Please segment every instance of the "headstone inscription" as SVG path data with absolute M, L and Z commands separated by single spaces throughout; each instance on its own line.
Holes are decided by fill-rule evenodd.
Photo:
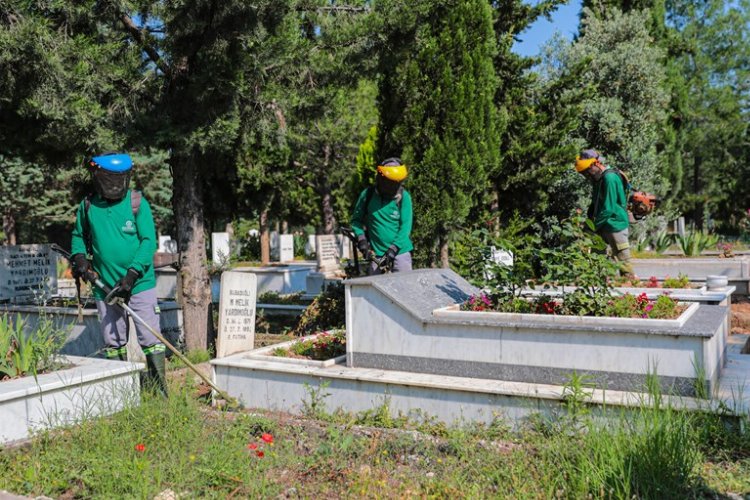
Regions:
M 0 247 L 0 300 L 12 299 L 33 296 L 41 291 L 52 294 L 57 293 L 57 263 L 56 256 L 51 250 L 49 245 L 39 244 L 4 246 Z
M 317 260 L 318 266 L 318 272 L 325 273 L 333 273 L 339 270 L 340 253 L 340 249 L 335 235 L 318 235 L 316 238 Z
M 239 352 L 253 350 L 254 344 L 257 285 L 257 276 L 252 273 L 226 271 L 221 274 L 221 286 L 219 306 L 219 330 L 217 340 L 217 357 L 221 358 Z

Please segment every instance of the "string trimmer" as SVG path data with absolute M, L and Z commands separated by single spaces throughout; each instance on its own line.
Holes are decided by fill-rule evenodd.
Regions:
M 121 308 L 131 317 L 140 324 L 146 328 L 160 341 L 181 361 L 197 375 L 231 406 L 236 407 L 240 406 L 239 402 L 234 398 L 230 396 L 220 389 L 210 380 L 162 335 L 145 322 L 141 317 L 136 314 L 123 298 L 117 295 L 119 291 L 119 287 L 110 288 L 104 283 L 101 280 L 96 273 L 92 271 L 88 271 L 83 279 L 94 285 L 103 291 L 106 295 L 104 301 L 111 305 L 115 305 Z M 72 263 L 72 258 L 71 254 L 56 244 L 52 244 L 51 249 L 65 258 Z

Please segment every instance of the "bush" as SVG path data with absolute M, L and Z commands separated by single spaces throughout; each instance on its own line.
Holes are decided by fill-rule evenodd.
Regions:
M 343 329 L 345 324 L 345 309 L 344 286 L 342 283 L 332 283 L 326 287 L 324 291 L 316 297 L 310 305 L 305 310 L 301 316 L 297 325 L 292 332 L 295 336 L 305 336 L 326 330 Z

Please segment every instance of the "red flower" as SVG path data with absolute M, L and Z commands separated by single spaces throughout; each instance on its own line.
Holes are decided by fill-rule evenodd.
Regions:
M 258 450 L 257 452 L 256 450 L 256 456 L 260 458 L 263 458 L 264 456 L 264 452 L 262 450 Z
M 140 452 L 144 452 L 146 448 L 144 443 L 139 443 L 135 445 L 135 451 Z
M 259 446 L 255 443 L 249 443 L 247 446 L 248 449 L 252 450 L 256 450 L 258 447 Z
M 270 444 L 273 443 L 274 439 L 272 435 L 267 433 L 263 433 L 261 437 L 261 439 L 265 442 Z

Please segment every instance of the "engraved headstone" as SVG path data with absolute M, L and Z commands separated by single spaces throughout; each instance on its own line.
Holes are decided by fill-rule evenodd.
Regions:
M 316 240 L 318 271 L 322 273 L 330 273 L 339 270 L 340 254 L 340 249 L 335 235 L 317 235 Z
M 57 266 L 56 255 L 50 249 L 50 245 L 36 244 L 29 245 L 0 246 L 0 299 L 10 299 L 22 297 L 31 297 L 42 292 L 53 294 L 57 292 Z
M 255 274 L 235 271 L 224 271 L 221 276 L 221 286 L 219 306 L 219 329 L 217 341 L 217 357 L 221 358 L 239 352 L 253 350 L 254 343 L 257 285 L 257 278 Z
M 225 232 L 216 232 L 212 234 L 212 260 L 214 264 L 221 264 L 229 258 L 230 254 L 229 233 Z
M 289 262 L 294 260 L 294 236 L 290 234 L 284 234 L 279 236 L 279 262 Z

